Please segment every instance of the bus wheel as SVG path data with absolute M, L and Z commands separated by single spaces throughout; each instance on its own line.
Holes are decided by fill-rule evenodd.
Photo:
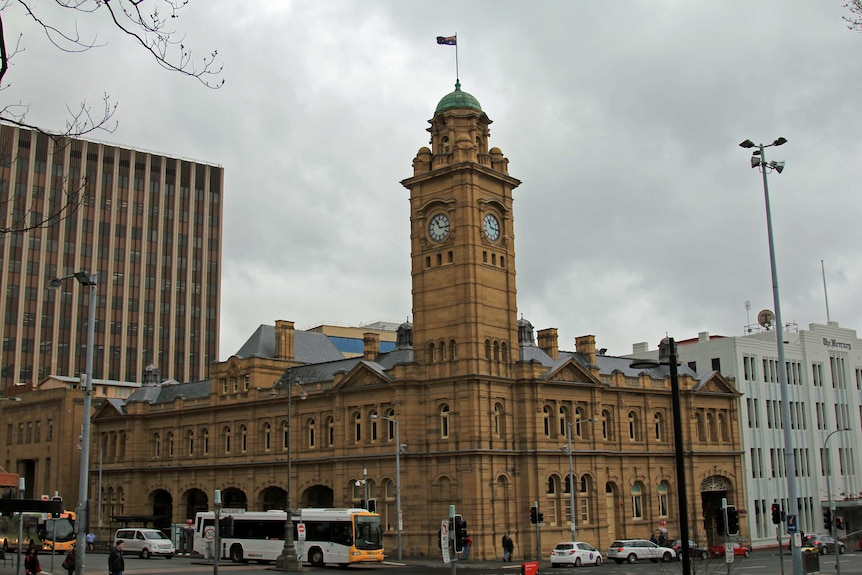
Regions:
M 314 547 L 309 551 L 308 555 L 309 561 L 313 566 L 318 567 L 324 567 L 324 556 L 322 551 L 319 547 Z
M 347 569 L 350 565 L 349 563 L 339 563 L 338 566 L 343 569 Z
M 244 561 L 242 547 L 239 545 L 233 545 L 230 550 L 230 558 L 232 562 L 237 563 L 243 563 Z

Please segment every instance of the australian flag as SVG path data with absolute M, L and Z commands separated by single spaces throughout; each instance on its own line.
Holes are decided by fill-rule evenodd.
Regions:
M 449 37 L 437 36 L 437 43 L 440 45 L 457 45 L 457 36 L 447 36 Z

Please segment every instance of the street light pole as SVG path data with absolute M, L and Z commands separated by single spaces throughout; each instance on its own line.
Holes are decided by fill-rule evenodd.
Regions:
M 780 137 L 770 144 L 755 144 L 750 140 L 746 140 L 739 144 L 743 148 L 759 148 L 752 153 L 751 168 L 759 168 L 762 174 L 767 227 L 775 319 L 775 327 L 779 369 L 780 404 L 784 442 L 785 446 L 784 452 L 788 501 L 788 515 L 799 518 L 799 506 L 796 473 L 794 440 L 790 424 L 791 418 L 783 333 L 783 323 L 781 313 L 772 221 L 767 178 L 768 172 L 775 170 L 780 174 L 784 169 L 784 162 L 773 161 L 767 163 L 765 156 L 765 147 L 781 146 L 788 141 L 784 138 Z M 802 575 L 803 571 L 801 548 L 791 544 L 794 575 Z
M 676 477 L 679 513 L 682 568 L 683 575 L 691 575 L 691 559 L 690 552 L 687 495 L 684 462 L 684 451 L 682 425 L 682 417 L 676 345 L 673 338 L 667 337 L 661 341 L 659 348 L 659 361 L 647 360 L 638 360 L 631 363 L 631 368 L 643 368 L 656 367 L 660 365 L 668 365 L 670 372 L 675 452 Z
M 397 557 L 400 562 L 402 559 L 402 525 L 401 504 L 400 455 L 402 447 L 400 440 L 399 421 L 395 418 L 373 414 L 372 418 L 390 421 L 394 424 L 396 451 L 395 450 L 396 466 L 396 505 L 397 545 Z
M 567 422 L 567 451 L 569 467 L 569 479 L 570 501 L 571 531 L 571 541 L 576 541 L 576 515 L 575 506 L 573 462 L 572 445 L 572 422 Z
M 830 432 L 826 437 L 824 441 L 824 449 L 826 460 L 826 472 L 827 492 L 828 504 L 830 511 L 831 522 L 830 529 L 830 534 L 835 542 L 836 546 L 835 552 L 836 562 L 835 566 L 837 575 L 841 575 L 840 562 L 840 542 L 835 531 L 835 507 L 831 491 L 831 467 L 832 461 L 828 451 L 828 443 L 830 438 L 839 432 L 850 431 L 850 428 L 842 428 Z
M 300 381 L 292 380 L 285 381 L 283 377 L 277 381 L 273 389 L 273 394 L 278 394 L 277 390 L 282 388 L 286 391 L 287 397 L 286 442 L 287 451 L 286 512 L 286 517 L 284 529 L 284 545 L 281 553 L 276 560 L 276 569 L 284 571 L 302 571 L 296 551 L 293 535 L 292 512 L 292 443 L 291 439 L 292 413 L 292 389 L 294 384 L 301 385 Z M 300 397 L 304 399 L 305 395 L 303 391 Z
M 80 379 L 84 393 L 81 439 L 81 447 L 78 502 L 75 525 L 76 534 L 75 573 L 79 575 L 85 575 L 86 539 L 87 529 L 89 522 L 87 501 L 89 488 L 88 484 L 89 474 L 90 426 L 92 398 L 92 379 L 95 325 L 95 317 L 97 301 L 97 294 L 98 274 L 85 271 L 80 271 L 68 276 L 51 279 L 47 287 L 53 289 L 59 288 L 64 280 L 74 278 L 81 284 L 90 287 L 90 292 L 88 316 L 86 359 L 85 372 Z

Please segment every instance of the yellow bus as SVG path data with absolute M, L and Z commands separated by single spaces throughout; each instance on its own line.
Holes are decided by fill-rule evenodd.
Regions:
M 76 542 L 75 523 L 76 517 L 75 512 L 65 511 L 61 513 L 59 518 L 49 518 L 45 520 L 45 526 L 42 541 L 42 550 L 48 552 L 65 553 L 74 548 Z

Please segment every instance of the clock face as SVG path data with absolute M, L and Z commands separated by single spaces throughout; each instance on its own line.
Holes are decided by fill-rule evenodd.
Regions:
M 500 236 L 500 224 L 496 217 L 492 214 L 487 214 L 483 221 L 484 231 L 488 239 L 492 241 L 497 241 Z
M 450 228 L 450 222 L 448 217 L 444 214 L 440 213 L 432 217 L 429 226 L 429 235 L 433 241 L 441 241 L 448 236 Z

